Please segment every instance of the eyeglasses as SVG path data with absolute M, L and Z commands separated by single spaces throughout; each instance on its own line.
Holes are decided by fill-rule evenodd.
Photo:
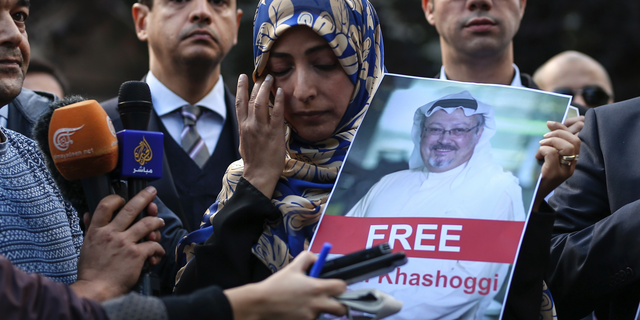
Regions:
M 447 133 L 448 132 L 451 136 L 456 137 L 458 137 L 462 136 L 479 127 L 479 125 L 467 129 L 463 128 L 455 128 L 447 130 L 446 130 L 442 128 L 432 127 L 426 127 L 424 130 L 425 134 L 429 136 L 439 136 Z
M 581 95 L 588 107 L 596 107 L 602 105 L 607 104 L 611 96 L 601 87 L 596 85 L 590 85 L 577 90 L 573 90 L 569 88 L 558 88 L 553 91 L 556 93 L 564 94 L 574 96 Z

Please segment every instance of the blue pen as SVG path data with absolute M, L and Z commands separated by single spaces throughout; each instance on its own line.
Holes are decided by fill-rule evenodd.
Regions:
M 311 277 L 317 278 L 319 276 L 322 269 L 326 260 L 328 254 L 332 247 L 332 246 L 329 242 L 324 243 L 324 244 L 317 260 L 313 265 L 309 275 Z

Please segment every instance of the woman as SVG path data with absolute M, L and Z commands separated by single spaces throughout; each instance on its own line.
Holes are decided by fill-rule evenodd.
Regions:
M 319 1 L 289 0 L 262 0 L 257 9 L 254 24 L 254 87 L 248 99 L 248 78 L 243 75 L 239 78 L 236 104 L 241 138 L 240 151 L 243 159 L 230 166 L 224 179 L 222 192 L 203 218 L 204 228 L 193 233 L 183 240 L 177 251 L 185 261 L 191 251 L 198 258 L 187 266 L 176 288 L 177 293 L 188 292 L 211 283 L 227 288 L 263 279 L 287 265 L 294 257 L 307 248 L 352 138 L 365 112 L 374 89 L 383 72 L 382 40 L 378 18 L 372 6 L 365 0 L 335 0 Z M 270 111 L 270 94 L 275 97 Z M 205 243 L 194 248 L 195 243 Z

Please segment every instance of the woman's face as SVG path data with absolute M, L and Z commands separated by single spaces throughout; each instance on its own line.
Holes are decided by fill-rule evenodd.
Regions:
M 354 85 L 347 76 L 338 59 L 326 41 L 310 28 L 305 26 L 296 26 L 286 31 L 273 45 L 267 65 L 267 70 L 275 79 L 273 94 L 278 87 L 282 88 L 285 98 L 285 118 L 290 125 L 294 127 L 300 137 L 308 141 L 317 142 L 331 137 L 347 109 L 354 89 Z

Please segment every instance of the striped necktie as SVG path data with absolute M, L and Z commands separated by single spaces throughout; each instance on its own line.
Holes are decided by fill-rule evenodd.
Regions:
M 210 156 L 209 151 L 204 141 L 199 134 L 196 127 L 196 122 L 202 113 L 201 107 L 197 106 L 186 105 L 182 107 L 181 113 L 183 117 L 184 127 L 181 136 L 182 147 L 201 169 L 204 166 Z

